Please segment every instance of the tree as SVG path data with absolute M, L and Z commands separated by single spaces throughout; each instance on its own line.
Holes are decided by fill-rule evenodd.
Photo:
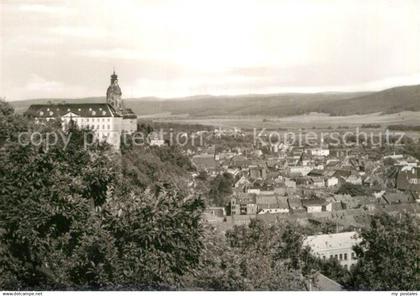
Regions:
M 362 185 L 358 185 L 345 182 L 347 183 L 342 184 L 336 193 L 339 194 L 348 194 L 352 196 L 358 196 L 369 195 L 371 194 L 371 190 L 368 188 Z
M 194 277 L 190 279 L 190 286 L 208 290 L 286 290 L 301 290 L 305 289 L 304 283 L 298 270 L 289 268 L 284 260 L 276 260 L 275 255 L 279 236 L 276 234 L 279 228 L 269 226 L 260 220 L 252 220 L 248 226 L 235 226 L 232 230 L 228 231 L 225 238 L 207 227 L 204 238 L 204 251 Z
M 14 109 L 13 106 L 8 103 L 2 99 L 0 97 L 0 116 L 9 116 L 13 114 L 14 113 Z
M 232 188 L 234 180 L 232 175 L 226 172 L 222 174 L 220 174 L 214 179 L 210 182 L 210 185 L 209 198 L 213 203 L 214 204 L 218 206 L 225 206 L 227 202 L 226 197 L 230 196 L 232 193 Z
M 71 133 L 70 142 L 66 150 L 61 142 L 48 150 L 30 145 L 22 146 L 10 138 L 4 155 L 0 160 L 0 289 L 94 289 L 126 287 L 141 289 L 156 289 L 160 287 L 176 288 L 181 277 L 192 270 L 198 264 L 202 248 L 201 233 L 201 216 L 204 206 L 201 199 L 185 194 L 169 183 L 154 182 L 154 190 L 146 190 L 125 175 L 120 163 L 120 156 L 112 152 L 106 144 L 83 149 L 83 132 L 73 125 L 66 133 Z
M 156 183 L 170 183 L 176 185 L 178 190 L 186 191 L 192 165 L 188 158 L 181 153 L 176 147 L 161 147 L 135 146 L 122 150 L 122 156 L 121 158 L 123 174 L 132 182 L 144 189 L 152 186 Z
M 29 123 L 23 116 L 15 114 L 12 106 L 8 103 L 0 99 L 0 147 L 6 143 L 12 141 L 17 141 L 18 133 L 23 131 L 27 131 Z
M 383 214 L 374 216 L 371 222 L 370 228 L 362 230 L 361 234 L 362 242 L 354 248 L 358 261 L 352 273 L 350 287 L 357 290 L 420 290 L 420 284 L 419 262 L 420 258 L 420 232 L 415 220 L 412 216 L 404 214 L 399 217 L 393 217 L 385 213 Z

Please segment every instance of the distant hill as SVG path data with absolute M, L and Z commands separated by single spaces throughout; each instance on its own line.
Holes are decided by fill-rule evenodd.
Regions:
M 326 113 L 333 115 L 341 115 L 364 114 L 377 112 L 388 113 L 395 113 L 403 111 L 420 111 L 420 85 L 397 87 L 378 92 L 350 93 L 325 93 L 303 94 L 299 93 L 281 94 L 228 96 L 199 96 L 169 99 L 162 99 L 150 97 L 146 98 L 130 98 L 124 100 L 126 105 L 139 115 L 164 114 L 197 116 L 198 117 L 244 115 L 256 115 L 281 117 L 315 112 Z M 104 96 L 78 99 L 38 99 L 12 102 L 17 112 L 24 112 L 31 104 L 53 102 L 53 103 L 68 102 L 82 103 L 86 102 L 105 102 Z
M 211 96 L 193 97 L 155 101 L 148 101 L 129 99 L 126 102 L 137 114 L 142 115 L 162 113 L 170 113 L 174 115 L 184 114 L 188 114 L 192 116 L 218 116 L 241 115 L 257 115 L 278 116 L 280 117 L 310 112 L 322 102 L 334 102 L 352 98 L 361 94 L 359 93 L 318 93 L 316 94 L 281 94 L 259 95 L 221 96 Z
M 412 86 L 404 86 L 392 88 L 342 101 L 338 104 L 330 104 L 327 102 L 323 102 L 319 107 L 319 111 L 328 113 L 332 115 L 341 115 L 364 114 L 377 112 L 388 113 L 397 113 L 403 111 L 420 111 L 420 85 L 414 85 Z

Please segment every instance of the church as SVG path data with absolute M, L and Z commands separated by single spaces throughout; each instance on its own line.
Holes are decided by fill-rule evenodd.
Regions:
M 125 107 L 121 97 L 122 93 L 121 89 L 118 83 L 118 77 L 114 71 L 111 77 L 111 81 L 106 93 L 106 103 L 80 103 L 46 104 L 32 104 L 24 114 L 32 118 L 36 123 L 40 123 L 56 119 L 60 119 L 64 130 L 72 120 L 81 128 L 89 128 L 95 132 L 96 138 L 100 141 L 104 141 L 119 148 L 120 139 L 121 133 L 134 133 L 137 129 L 137 115 L 129 108 Z

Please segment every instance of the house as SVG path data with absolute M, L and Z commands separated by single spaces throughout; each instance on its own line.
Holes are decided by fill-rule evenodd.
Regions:
M 247 177 L 243 176 L 234 184 L 235 188 L 241 188 L 246 189 L 250 187 L 251 186 L 251 182 L 249 181 Z
M 243 193 L 244 194 L 239 194 L 231 199 L 229 207 L 230 207 L 230 213 L 232 216 L 237 215 L 255 215 L 257 212 L 257 206 L 255 197 L 256 195 L 255 194 Z
M 241 171 L 240 170 L 236 168 L 237 169 L 227 169 L 227 173 L 231 174 L 234 178 L 237 178 L 239 175 Z
M 326 200 L 325 199 L 317 198 L 314 198 L 310 199 L 303 199 L 302 201 L 302 205 L 306 210 L 308 213 L 321 212 L 323 211 L 323 206 L 325 206 L 326 202 Z
M 312 186 L 319 188 L 321 188 L 325 187 L 325 182 L 323 177 L 313 177 L 311 178 L 312 184 Z
M 224 217 L 226 216 L 226 212 L 224 207 L 207 207 L 204 212 L 211 215 L 218 217 Z
M 348 184 L 349 183 L 356 185 L 361 185 L 362 183 L 362 178 L 360 176 L 352 174 L 352 175 L 348 176 L 350 177 L 345 178 L 345 180 Z
M 156 146 L 160 147 L 165 145 L 165 143 L 164 139 L 160 138 L 159 137 L 157 133 L 153 133 L 153 132 L 149 134 L 147 138 L 150 146 Z
M 289 211 L 288 203 L 287 202 L 287 198 L 283 196 L 283 197 L 273 194 L 271 195 L 257 195 L 256 200 L 257 205 L 258 209 L 258 214 L 265 214 L 269 213 L 273 214 L 280 213 L 288 213 Z
M 111 83 L 107 90 L 105 103 L 80 103 L 74 104 L 70 103 L 58 104 L 32 104 L 25 113 L 26 116 L 41 124 L 53 120 L 58 120 L 62 123 L 62 128 L 65 129 L 70 125 L 70 121 L 78 126 L 76 127 L 90 129 L 93 133 L 94 138 L 99 141 L 108 143 L 113 147 L 119 150 L 121 135 L 125 133 L 131 134 L 137 131 L 137 115 L 130 109 L 125 107 L 121 98 L 122 93 L 118 83 L 118 77 L 114 72 L 111 76 Z
M 326 148 L 311 148 L 313 149 L 308 149 L 308 152 L 313 156 L 324 157 L 329 156 L 330 152 L 330 150 Z
M 363 185 L 366 185 L 370 187 L 379 187 L 384 188 L 385 186 L 385 182 L 383 178 L 377 175 L 369 175 L 371 176 L 367 176 L 363 181 Z
M 288 201 L 289 210 L 293 213 L 301 213 L 305 212 L 305 209 L 302 204 L 302 200 L 300 198 L 296 197 L 290 197 L 286 200 Z
M 249 166 L 250 160 L 248 160 L 248 158 L 242 155 L 236 155 L 230 159 L 230 165 L 231 167 L 240 168 L 245 168 Z
M 296 175 L 305 176 L 314 168 L 307 166 L 289 166 L 289 173 L 292 175 Z
M 353 247 L 360 243 L 361 239 L 357 232 L 351 231 L 353 232 L 346 232 L 330 234 L 324 234 L 309 236 L 304 240 L 303 245 L 305 246 L 309 246 L 314 255 L 321 259 L 326 260 L 332 258 L 337 259 L 341 265 L 347 269 L 351 269 L 349 268 L 358 262 L 355 254 L 353 250 Z
M 346 179 L 352 175 L 351 170 L 345 170 L 339 169 L 335 171 L 333 175 L 334 177 Z
M 341 203 L 343 209 L 353 209 L 360 208 L 361 205 L 360 204 L 358 200 L 349 195 L 345 194 L 336 194 L 338 195 L 334 195 L 334 200 L 337 202 Z
M 413 198 L 411 195 L 404 192 L 386 192 L 386 193 L 382 195 L 382 197 L 386 202 L 388 205 L 394 204 L 409 203 L 414 202 Z
M 387 155 L 383 156 L 383 159 L 388 159 L 399 160 L 404 158 L 405 157 L 401 154 L 395 154 L 395 152 L 391 155 Z
M 326 201 L 324 205 L 322 207 L 322 211 L 329 212 L 331 212 L 333 210 L 334 202 L 332 201 Z
M 236 155 L 234 152 L 222 152 L 218 154 L 218 159 L 221 160 L 229 160 Z
M 192 163 L 196 168 L 197 170 L 202 171 L 211 172 L 215 172 L 218 168 L 218 164 L 216 160 L 214 159 L 214 155 L 208 154 L 197 154 L 199 155 L 194 155 L 192 158 Z
M 338 185 L 339 181 L 337 177 L 332 176 L 326 179 L 326 186 L 328 187 L 332 187 Z
M 249 168 L 249 174 L 250 178 L 255 179 L 265 179 L 266 177 L 266 171 L 265 167 L 261 167 L 257 165 L 250 165 Z
M 327 277 L 321 273 L 320 272 L 316 272 L 312 279 L 311 279 L 307 285 L 309 291 L 345 291 L 344 287 L 335 281 Z
M 380 203 L 385 204 L 385 202 L 381 202 L 381 198 L 379 198 L 372 196 L 352 196 L 345 194 L 338 194 L 334 195 L 334 197 L 335 202 L 340 202 L 344 210 L 353 209 L 365 208 L 366 209 L 372 210 L 374 205 Z
M 402 190 L 407 190 L 420 192 L 420 167 L 405 166 L 401 168 L 400 168 L 397 174 L 396 181 L 396 185 L 397 189 Z
M 286 188 L 296 188 L 296 181 L 295 181 L 291 179 L 287 178 L 284 180 L 284 184 Z
M 330 167 L 334 167 L 338 165 L 340 162 L 340 160 L 338 159 L 334 159 L 330 158 L 326 160 L 326 166 Z
M 315 169 L 315 168 L 311 170 L 308 174 L 308 176 L 314 177 L 318 177 L 323 176 L 324 172 L 323 170 L 317 169 Z

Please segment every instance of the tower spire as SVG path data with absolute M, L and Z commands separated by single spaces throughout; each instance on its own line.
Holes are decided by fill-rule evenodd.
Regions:
M 114 82 L 118 80 L 118 76 L 115 72 L 115 68 L 113 66 L 113 72 L 111 76 L 111 85 L 115 83 Z
M 106 100 L 108 104 L 109 104 L 118 112 L 122 111 L 122 107 L 121 94 L 122 96 L 121 90 L 118 84 L 118 77 L 116 73 L 115 74 L 115 69 L 113 66 L 113 72 L 110 77 L 111 78 L 110 85 L 107 90 L 106 96 Z

